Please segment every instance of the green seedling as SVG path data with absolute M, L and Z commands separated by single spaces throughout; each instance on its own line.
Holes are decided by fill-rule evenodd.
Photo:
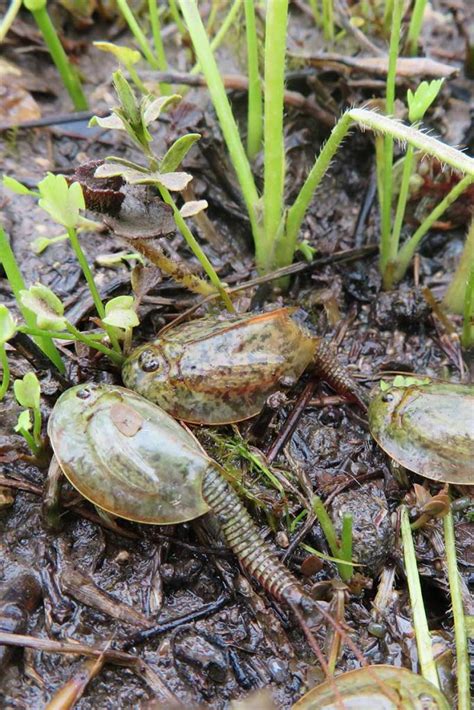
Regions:
M 457 268 L 443 300 L 443 305 L 451 312 L 463 315 L 464 317 L 462 337 L 462 343 L 464 347 L 469 348 L 474 344 L 474 218 L 470 224 L 462 254 Z
M 131 296 L 120 296 L 110 300 L 105 307 L 106 314 L 102 321 L 106 325 L 113 329 L 117 337 L 123 341 L 124 345 L 123 349 L 126 354 L 130 348 L 132 340 L 133 328 L 139 325 L 139 320 L 135 310 L 135 299 Z
M 19 432 L 25 439 L 34 456 L 38 457 L 43 449 L 44 443 L 41 436 L 42 420 L 40 408 L 40 384 L 36 375 L 32 372 L 28 372 L 22 379 L 15 380 L 13 385 L 15 397 L 17 401 L 25 410 L 19 416 L 15 431 Z M 33 416 L 33 421 L 31 421 L 31 412 Z
M 253 160 L 261 149 L 262 139 L 263 113 L 263 105 L 261 81 L 259 69 L 259 46 L 256 28 L 255 9 L 254 0 L 244 0 L 246 24 L 247 55 L 248 91 L 247 139 L 247 153 L 250 160 Z
M 0 261 L 5 271 L 9 283 L 24 319 L 27 325 L 35 326 L 35 319 L 33 314 L 21 304 L 20 297 L 20 292 L 26 287 L 6 233 L 0 225 Z M 40 337 L 35 337 L 35 341 L 38 346 L 61 373 L 65 371 L 64 364 L 59 353 L 52 340 L 40 333 Z
M 195 0 L 178 0 L 197 56 L 205 76 L 208 88 L 240 187 L 249 217 L 254 240 L 257 269 L 262 273 L 290 264 L 298 244 L 299 231 L 308 208 L 335 154 L 351 127 L 355 124 L 362 130 L 369 129 L 382 138 L 379 165 L 379 179 L 382 213 L 381 261 L 385 270 L 389 255 L 391 226 L 392 161 L 394 141 L 400 141 L 434 157 L 465 175 L 446 198 L 437 206 L 398 254 L 393 279 L 401 278 L 418 244 L 440 214 L 474 181 L 474 160 L 462 153 L 428 136 L 412 126 L 406 126 L 393 119 L 365 109 L 351 109 L 342 115 L 322 149 L 293 204 L 288 206 L 284 204 L 285 157 L 283 147 L 283 99 L 287 13 L 287 1 L 268 0 L 266 7 L 265 46 L 265 95 L 263 128 L 264 142 L 264 181 L 263 194 L 259 194 L 215 58 L 198 10 Z M 389 59 L 389 76 L 387 82 L 387 112 L 393 112 L 396 68 L 402 8 L 402 0 L 396 0 L 393 6 L 393 27 Z
M 21 8 L 23 0 L 12 0 L 0 24 L 0 43 L 2 43 L 6 36 L 18 13 Z
M 420 34 L 423 24 L 423 18 L 427 2 L 427 0 L 415 0 L 415 1 L 412 11 L 407 37 L 406 46 L 407 44 L 408 53 L 412 56 L 416 56 L 418 49 L 418 43 Z
M 147 96 L 138 102 L 131 87 L 121 72 L 117 71 L 113 75 L 115 87 L 120 105 L 112 110 L 112 114 L 105 118 L 94 117 L 91 121 L 92 126 L 96 124 L 105 128 L 125 131 L 131 139 L 141 150 L 148 162 L 146 166 L 112 157 L 108 158 L 109 162 L 99 167 L 95 173 L 96 177 L 108 177 L 120 175 L 130 184 L 145 184 L 155 186 L 166 204 L 171 207 L 176 224 L 190 248 L 200 262 L 210 281 L 221 297 L 228 310 L 234 310 L 229 297 L 211 264 L 197 242 L 170 193 L 183 191 L 193 177 L 182 171 L 176 170 L 194 143 L 200 138 L 200 134 L 188 134 L 177 139 L 161 160 L 154 154 L 151 145 L 153 139 L 147 127 L 159 117 L 164 108 L 181 97 L 176 95 L 154 98 Z
M 352 551 L 352 515 L 346 513 L 343 517 L 341 539 L 339 543 L 333 523 L 326 510 L 323 503 L 319 497 L 315 496 L 312 501 L 313 511 L 317 517 L 327 541 L 333 557 L 339 560 L 336 564 L 342 580 L 346 582 L 350 580 L 353 574 Z
M 87 100 L 83 92 L 77 73 L 71 65 L 62 46 L 47 10 L 47 0 L 24 0 L 24 5 L 32 14 L 42 34 L 48 49 L 76 110 L 79 111 L 88 110 L 88 105 Z
M 103 335 L 89 334 L 81 331 L 68 321 L 64 314 L 64 305 L 54 292 L 42 284 L 38 283 L 20 292 L 20 304 L 34 315 L 35 322 L 33 327 L 29 325 L 17 327 L 19 331 L 31 335 L 46 335 L 52 338 L 69 340 L 73 339 L 101 352 L 106 355 L 117 365 L 121 365 L 124 359 L 121 353 L 109 348 L 102 343 Z M 110 330 L 114 327 L 103 324 L 110 339 Z M 114 329 L 112 333 L 116 341 L 117 337 Z M 104 307 L 104 319 L 106 316 L 106 307 Z
M 2 378 L 0 386 L 0 402 L 7 392 L 10 380 L 10 373 L 8 359 L 6 353 L 5 346 L 6 342 L 14 336 L 16 331 L 16 322 L 8 309 L 5 305 L 0 304 L 0 363 L 2 370 Z

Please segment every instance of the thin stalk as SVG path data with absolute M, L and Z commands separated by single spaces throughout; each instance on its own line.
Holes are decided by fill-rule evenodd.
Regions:
M 227 33 L 234 23 L 241 6 L 243 0 L 235 0 L 231 6 L 218 31 L 209 44 L 213 53 L 221 44 Z M 201 66 L 198 61 L 190 70 L 190 74 L 198 74 L 201 70 Z
M 464 308 L 463 327 L 461 340 L 463 347 L 470 348 L 474 343 L 474 325 L 473 321 L 474 317 L 474 263 L 471 267 L 468 280 L 466 286 L 464 301 Z
M 170 13 L 178 29 L 178 30 L 182 37 L 186 36 L 187 32 L 187 29 L 181 18 L 178 8 L 176 4 L 176 0 L 169 0 L 169 7 Z
M 391 22 L 392 18 L 394 4 L 394 0 L 385 0 L 384 19 L 384 27 L 387 33 L 390 31 Z
M 34 456 L 38 456 L 41 447 L 37 445 L 33 437 L 28 431 L 24 429 L 20 429 L 19 431 L 27 443 Z
M 266 15 L 265 44 L 265 78 L 264 137 L 264 192 L 263 196 L 264 214 L 264 237 L 267 250 L 267 268 L 272 268 L 273 264 L 268 262 L 268 257 L 272 259 L 279 229 L 282 222 L 284 207 L 285 158 L 284 151 L 283 118 L 284 101 L 283 103 L 287 24 L 288 16 L 288 0 L 268 0 Z
M 245 151 L 241 141 L 237 125 L 230 106 L 222 79 L 211 49 L 206 33 L 199 14 L 195 0 L 179 0 L 180 7 L 188 28 L 197 57 L 203 69 L 209 91 L 229 153 L 244 199 L 251 224 L 255 244 L 257 265 L 262 264 L 265 250 L 262 241 L 262 237 L 257 213 L 259 197 Z
M 353 575 L 352 554 L 352 528 L 353 518 L 352 514 L 345 513 L 343 516 L 342 523 L 341 542 L 339 555 L 342 559 L 347 561 L 347 564 L 339 564 L 338 567 L 341 578 L 344 581 L 349 581 Z
M 349 130 L 352 120 L 350 113 L 345 113 L 334 127 L 328 139 L 317 158 L 299 193 L 290 209 L 288 210 L 286 226 L 286 236 L 284 241 L 277 249 L 278 257 L 277 261 L 280 265 L 291 263 L 296 245 L 298 234 L 306 212 L 312 200 L 314 193 L 318 187 L 342 141 Z
M 425 612 L 420 581 L 417 568 L 416 556 L 412 536 L 408 514 L 406 506 L 401 506 L 401 531 L 403 546 L 405 567 L 412 611 L 414 628 L 418 653 L 418 658 L 422 674 L 424 678 L 440 688 L 437 670 L 432 651 L 432 643 Z
M 443 304 L 449 312 L 460 314 L 464 314 L 465 310 L 468 284 L 471 270 L 474 266 L 474 214 L 467 232 L 464 247 L 459 262 L 443 299 Z
M 451 606 L 453 611 L 456 652 L 456 669 L 458 710 L 470 710 L 471 706 L 469 658 L 467 640 L 467 633 L 462 598 L 460 580 L 456 556 L 455 538 L 452 512 L 450 511 L 444 518 L 444 531 L 446 558 L 451 599 Z
M 247 136 L 247 154 L 250 160 L 254 159 L 261 148 L 262 138 L 263 119 L 262 110 L 262 91 L 259 71 L 258 40 L 256 28 L 254 0 L 245 0 L 246 36 L 247 43 L 248 105 Z
M 413 9 L 407 36 L 407 45 L 408 53 L 412 56 L 416 56 L 418 49 L 418 42 L 423 22 L 423 18 L 427 0 L 415 0 L 415 4 Z
M 89 347 L 97 350 L 108 356 L 114 363 L 120 366 L 123 364 L 124 358 L 120 351 L 112 350 L 101 343 L 90 339 L 74 326 L 70 323 L 66 324 L 67 329 L 74 337 L 74 339 L 84 343 Z M 110 334 L 108 332 L 109 337 L 110 339 Z
M 33 408 L 33 438 L 36 445 L 40 448 L 42 443 L 41 438 L 41 432 L 42 422 L 41 413 L 39 409 Z
M 130 9 L 126 1 L 127 0 L 117 0 L 117 4 L 124 18 L 136 40 L 142 52 L 152 69 L 158 70 L 161 68 L 158 59 L 154 56 L 147 39 L 145 35 L 137 22 L 133 13 Z
M 323 32 L 325 40 L 334 41 L 334 17 L 333 0 L 322 0 L 322 14 Z
M 90 290 L 98 315 L 102 320 L 105 316 L 105 308 L 101 299 L 90 268 L 81 246 L 75 228 L 68 228 L 67 230 L 69 239 L 77 259 L 85 277 Z M 116 337 L 112 330 L 104 324 L 104 327 L 111 341 L 113 348 L 117 353 L 121 354 L 120 346 Z
M 474 177 L 467 175 L 455 185 L 445 197 L 432 211 L 426 218 L 409 240 L 404 243 L 398 255 L 394 272 L 394 279 L 395 283 L 402 279 L 417 248 L 422 239 L 433 225 L 453 202 L 460 196 L 465 189 L 474 182 Z
M 9 7 L 4 16 L 0 24 L 0 43 L 3 41 L 15 19 L 20 9 L 22 4 L 22 0 L 12 0 Z
M 395 260 L 398 252 L 400 237 L 403 220 L 405 213 L 408 196 L 411 176 L 413 167 L 414 149 L 412 146 L 408 146 L 404 160 L 401 184 L 391 238 L 389 248 L 389 260 Z
M 393 143 L 395 139 L 390 135 L 386 135 L 384 141 L 383 164 L 383 188 L 382 193 L 379 197 L 381 210 L 381 242 L 380 257 L 381 271 L 384 271 L 389 259 L 390 249 L 392 190 Z M 386 115 L 392 115 L 394 111 L 395 96 L 396 66 L 398 55 L 403 4 L 403 0 L 395 0 L 391 23 L 392 27 L 390 39 L 387 80 L 386 85 L 386 104 L 385 111 Z
M 0 363 L 2 370 L 2 379 L 0 387 L 0 401 L 3 399 L 8 389 L 10 380 L 10 370 L 7 356 L 4 344 L 0 344 Z
M 34 9 L 30 10 L 42 34 L 51 56 L 73 103 L 76 110 L 81 111 L 88 110 L 88 102 L 82 90 L 81 84 L 75 71 L 69 61 L 47 11 L 45 2 L 44 6 L 38 9 Z
M 172 208 L 175 221 L 178 228 L 184 237 L 189 247 L 198 259 L 211 282 L 220 295 L 225 306 L 229 312 L 235 313 L 235 309 L 229 296 L 212 265 L 203 251 L 186 223 L 168 190 L 161 185 L 157 184 L 160 193 L 165 203 Z
M 148 4 L 151 26 L 155 49 L 155 53 L 159 67 L 161 71 L 167 71 L 168 65 L 161 35 L 161 29 L 157 3 L 158 5 L 158 0 L 148 0 Z M 166 83 L 160 83 L 159 85 L 161 94 L 166 95 L 171 94 L 171 86 Z
M 23 279 L 5 232 L 0 226 L 0 262 L 3 266 L 9 283 L 15 297 L 19 309 L 22 314 L 24 319 L 27 324 L 34 327 L 36 323 L 36 319 L 32 312 L 23 306 L 20 299 L 20 291 L 26 289 Z M 65 367 L 60 355 L 51 338 L 40 334 L 40 337 L 35 338 L 35 342 L 60 372 L 65 373 Z
M 321 17 L 321 13 L 319 7 L 319 0 L 309 0 L 309 4 L 313 13 L 314 18 L 316 26 L 320 26 L 322 21 Z

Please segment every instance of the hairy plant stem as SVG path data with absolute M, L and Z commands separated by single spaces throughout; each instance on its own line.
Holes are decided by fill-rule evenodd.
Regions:
M 22 305 L 19 292 L 26 289 L 26 287 L 19 268 L 5 232 L 0 225 L 0 262 L 3 266 L 9 283 L 14 295 L 19 309 L 22 314 L 25 321 L 28 325 L 34 327 L 36 324 L 36 319 L 32 312 Z M 50 360 L 61 373 L 65 373 L 65 366 L 58 351 L 50 337 L 46 336 L 42 333 L 38 333 L 38 337 L 35 337 L 35 343 Z
M 83 111 L 88 110 L 88 103 L 83 91 L 78 77 L 68 59 L 47 11 L 45 2 L 44 7 L 30 10 L 42 34 L 51 56 L 72 101 L 76 111 Z

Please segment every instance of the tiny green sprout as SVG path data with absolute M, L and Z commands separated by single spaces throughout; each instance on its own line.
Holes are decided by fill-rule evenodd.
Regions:
M 24 412 L 20 415 L 17 426 L 15 430 L 21 432 L 35 455 L 37 455 L 41 449 L 43 444 L 41 437 L 41 431 L 42 421 L 40 407 L 40 395 L 41 391 L 40 384 L 34 372 L 29 372 L 21 379 L 14 380 L 14 391 L 17 402 L 22 406 L 26 408 L 26 413 Z M 28 437 L 24 434 L 29 432 L 31 428 L 31 420 L 29 415 L 30 409 L 33 413 L 33 435 Z
M 37 327 L 42 330 L 56 331 L 60 332 L 66 329 L 67 320 L 64 316 L 64 306 L 60 299 L 47 287 L 40 283 L 38 283 L 25 290 L 20 291 L 20 297 L 21 303 L 35 315 L 36 319 Z
M 10 378 L 10 373 L 8 360 L 5 348 L 5 343 L 15 335 L 16 331 L 16 321 L 6 306 L 0 303 L 0 364 L 2 368 L 2 380 L 0 386 L 0 401 L 2 400 L 8 389 Z
M 68 240 L 68 234 L 65 233 L 52 238 L 44 237 L 39 237 L 35 239 L 31 242 L 31 249 L 36 255 L 40 255 L 44 251 L 53 244 Z
M 297 243 L 297 249 L 310 264 L 313 260 L 314 256 L 317 252 L 317 249 L 313 247 L 305 240 Z
M 16 194 L 23 195 L 29 195 L 37 197 L 40 196 L 38 192 L 31 190 L 14 178 L 4 175 L 2 181 L 3 185 L 8 189 Z
M 134 308 L 134 298 L 131 296 L 120 296 L 110 300 L 105 306 L 106 317 L 102 320 L 109 325 L 126 330 L 135 327 L 139 325 L 139 320 Z
M 414 123 L 422 120 L 426 112 L 437 97 L 445 79 L 440 79 L 429 82 L 423 81 L 413 93 L 409 88 L 407 92 L 408 113 L 410 122 Z
M 139 325 L 139 320 L 135 308 L 135 300 L 133 296 L 119 296 L 108 301 L 105 307 L 106 315 L 102 322 L 110 328 L 113 328 L 119 338 L 123 339 L 123 347 L 125 353 L 131 348 L 133 328 Z
M 39 206 L 47 212 L 54 220 L 68 229 L 74 229 L 80 220 L 80 216 L 79 211 L 85 209 L 85 203 L 81 187 L 79 183 L 75 182 L 69 186 L 64 175 L 55 175 L 49 172 L 46 177 L 37 185 L 41 196 L 39 200 Z

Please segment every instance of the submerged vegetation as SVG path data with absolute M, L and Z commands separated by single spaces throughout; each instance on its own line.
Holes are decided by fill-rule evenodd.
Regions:
M 467 638 L 472 616 L 457 557 L 464 554 L 473 505 L 462 486 L 473 484 L 473 391 L 468 375 L 474 347 L 474 158 L 446 137 L 453 67 L 425 55 L 433 42 L 423 23 L 441 20 L 425 0 L 343 4 L 335 0 L 244 0 L 48 3 L 44 0 L 12 1 L 0 25 L 0 41 L 6 48 L 6 76 L 23 76 L 16 32 L 32 35 L 43 51 L 40 64 L 63 83 L 41 120 L 30 92 L 49 94 L 40 79 L 7 83 L 8 107 L 27 106 L 32 118 L 5 108 L 2 222 L 0 226 L 0 408 L 6 424 L 0 435 L 0 513 L 10 541 L 2 566 L 27 564 L 31 577 L 17 576 L 29 591 L 18 595 L 18 622 L 0 633 L 0 644 L 91 656 L 72 676 L 66 664 L 55 666 L 56 707 L 102 691 L 87 685 L 107 662 L 130 667 L 140 679 L 137 691 L 103 680 L 110 699 L 132 707 L 144 693 L 169 705 L 188 697 L 222 709 L 246 691 L 270 687 L 276 708 L 336 707 L 372 696 L 375 705 L 418 707 L 421 696 L 440 709 L 453 705 L 452 680 L 456 679 L 458 710 L 470 708 Z M 419 675 L 387 665 L 396 655 L 417 660 Z M 0 625 L 17 587 L 0 588 Z M 36 575 L 42 579 L 45 615 L 37 619 Z M 27 521 L 30 510 L 42 542 L 37 557 Z M 65 133 L 49 132 L 46 151 L 39 136 L 64 119 Z M 468 230 L 463 248 L 450 236 L 454 227 Z M 83 627 L 76 624 L 68 594 L 77 601 Z M 287 604 L 275 612 L 258 594 Z M 97 77 L 88 75 L 82 58 L 97 63 Z M 72 643 L 44 640 L 58 631 Z M 60 102 L 75 112 L 55 118 Z M 270 692 L 252 701 L 273 706 Z M 72 485 L 61 491 L 61 470 Z M 244 577 L 221 537 L 249 576 Z

